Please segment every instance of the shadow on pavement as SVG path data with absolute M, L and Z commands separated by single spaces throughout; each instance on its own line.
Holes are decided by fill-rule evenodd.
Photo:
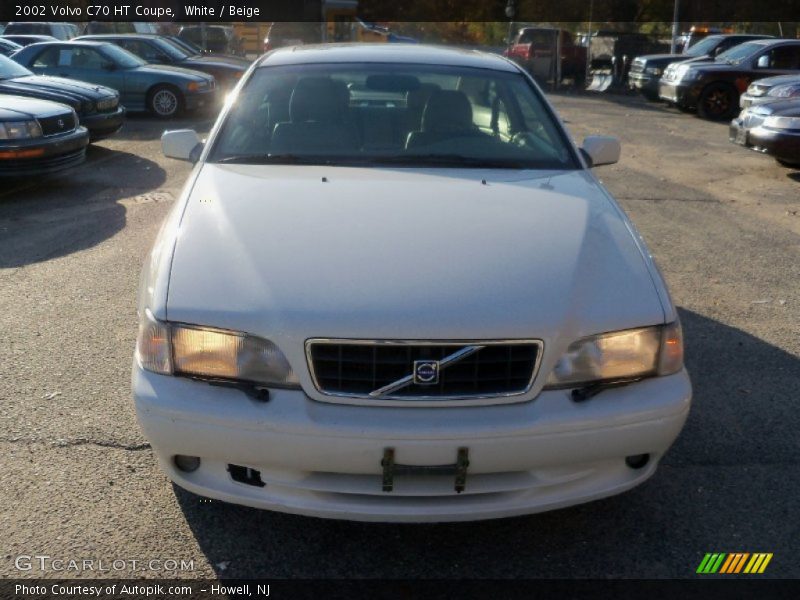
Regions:
M 443 578 L 468 577 L 495 578 L 524 577 L 691 577 L 704 553 L 711 550 L 788 552 L 796 540 L 790 528 L 773 525 L 789 518 L 798 483 L 784 473 L 798 453 L 800 359 L 743 331 L 684 309 L 680 311 L 687 341 L 687 365 L 694 382 L 695 400 L 688 424 L 652 480 L 627 493 L 592 503 L 533 516 L 472 523 L 411 525 L 375 524 L 322 520 L 263 511 L 202 499 L 175 486 L 176 497 L 201 549 L 219 577 L 314 577 Z M 789 560 L 782 575 L 798 574 L 794 561 Z M 775 577 L 782 573 L 777 559 L 771 568 Z M 774 495 L 788 499 L 766 501 Z M 605 401 L 601 393 L 593 401 Z
M 86 162 L 77 168 L 42 179 L 15 181 L 0 192 L 0 268 L 13 268 L 62 256 L 92 247 L 111 237 L 126 225 L 126 210 L 119 200 L 159 188 L 165 182 L 166 174 L 156 163 L 136 155 L 93 145 L 88 148 Z

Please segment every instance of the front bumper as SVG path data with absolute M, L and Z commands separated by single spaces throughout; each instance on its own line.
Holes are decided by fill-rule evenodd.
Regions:
M 663 100 L 687 109 L 696 108 L 698 101 L 700 90 L 700 86 L 693 84 L 683 84 L 679 82 L 666 82 L 662 79 L 659 84 L 659 97 Z
M 189 112 L 214 106 L 217 101 L 217 88 L 215 88 L 197 92 L 184 92 L 185 107 Z
M 5 142 L 0 144 L 0 177 L 21 177 L 53 173 L 79 165 L 85 161 L 86 148 L 89 142 L 89 131 L 81 125 L 75 131 L 57 136 Z M 30 155 L 11 156 L 6 153 L 36 153 L 36 155 Z
M 113 112 L 95 113 L 90 115 L 80 116 L 80 123 L 88 129 L 92 140 L 98 140 L 111 135 L 120 130 L 125 122 L 126 110 L 123 106 L 119 106 Z
M 630 88 L 649 96 L 659 96 L 659 84 L 660 78 L 656 76 L 643 73 L 629 73 L 628 78 Z
M 241 391 L 186 379 L 153 374 L 133 365 L 133 394 L 139 421 L 165 472 L 175 483 L 199 495 L 265 509 L 322 517 L 369 521 L 424 522 L 488 519 L 539 512 L 597 499 L 630 489 L 649 477 L 682 428 L 690 407 L 691 387 L 686 372 L 607 390 L 583 404 L 573 403 L 567 390 L 541 392 L 534 401 L 496 406 L 433 408 L 349 406 L 314 402 L 301 391 L 272 389 L 268 403 L 257 401 Z M 469 448 L 469 463 L 464 493 L 456 493 L 451 475 L 402 475 L 396 478 L 392 492 L 382 491 L 382 458 L 386 448 L 394 448 L 397 463 L 409 465 L 442 465 L 453 463 L 460 448 Z M 229 464 L 259 470 L 263 488 L 233 480 Z M 177 469 L 172 458 L 178 454 L 201 457 L 201 467 L 189 473 Z M 650 453 L 650 461 L 639 470 L 627 466 L 624 457 Z
M 737 117 L 730 122 L 729 129 L 729 141 L 747 147 L 751 146 L 749 139 L 749 130 L 744 124 L 743 119 Z
M 765 153 L 785 162 L 800 165 L 800 131 L 792 130 L 778 130 L 760 126 L 754 128 L 749 131 L 748 136 L 749 145 L 755 150 Z

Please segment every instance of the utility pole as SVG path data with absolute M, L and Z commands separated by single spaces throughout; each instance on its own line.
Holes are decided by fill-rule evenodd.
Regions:
M 513 40 L 512 41 L 513 29 L 513 20 L 516 13 L 514 0 L 508 0 L 507 4 L 505 8 L 505 14 L 509 21 L 507 40 L 507 52 L 510 56 L 510 52 Z
M 672 28 L 672 32 L 670 50 L 671 55 L 676 53 L 677 40 L 679 33 L 679 24 L 678 20 L 679 16 L 679 0 L 674 0 L 674 6 Z

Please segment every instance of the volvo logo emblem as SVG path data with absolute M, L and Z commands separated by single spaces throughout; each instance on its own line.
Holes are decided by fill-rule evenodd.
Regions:
M 413 365 L 413 383 L 419 385 L 431 385 L 439 383 L 439 374 L 440 366 L 438 361 L 430 360 L 416 360 Z

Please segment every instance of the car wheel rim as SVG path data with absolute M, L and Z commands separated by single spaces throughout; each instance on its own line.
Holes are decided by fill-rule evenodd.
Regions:
M 710 94 L 706 102 L 706 105 L 709 111 L 715 114 L 721 114 L 727 111 L 729 105 L 727 92 L 719 90 Z
M 172 92 L 168 90 L 160 90 L 154 95 L 152 104 L 156 113 L 161 116 L 168 116 L 173 114 L 176 112 L 178 103 L 176 95 Z

